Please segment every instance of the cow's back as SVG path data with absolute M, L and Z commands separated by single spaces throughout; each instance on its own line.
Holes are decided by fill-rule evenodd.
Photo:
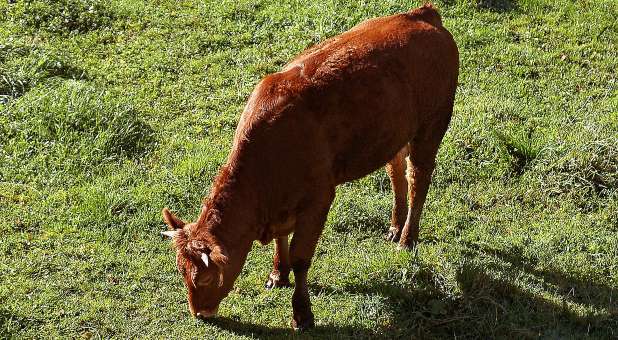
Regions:
M 337 184 L 364 176 L 382 166 L 422 129 L 435 119 L 450 119 L 457 79 L 458 61 L 457 49 L 451 35 L 442 27 L 439 16 L 432 8 L 423 8 L 424 12 L 412 12 L 367 21 L 340 35 L 308 49 L 284 67 L 282 71 L 266 77 L 255 89 L 245 109 L 235 137 L 235 146 L 242 148 L 242 143 L 255 144 L 246 148 L 254 150 L 254 160 L 264 181 L 293 188 L 315 177 L 328 176 Z

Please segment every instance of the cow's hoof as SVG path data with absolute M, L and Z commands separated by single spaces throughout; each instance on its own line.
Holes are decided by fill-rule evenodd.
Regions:
M 397 250 L 404 251 L 412 251 L 417 249 L 418 241 L 414 242 L 414 241 L 410 242 L 400 242 L 397 247 Z
M 315 327 L 314 317 L 312 313 L 310 315 L 304 318 L 300 318 L 294 317 L 291 323 L 292 329 L 296 332 L 302 332 Z M 299 319 L 301 320 L 296 320 Z
M 268 279 L 265 284 L 265 289 L 270 290 L 274 288 L 282 288 L 289 287 L 291 286 L 288 276 L 284 277 L 278 273 L 270 273 Z
M 393 228 L 395 227 L 390 227 L 386 235 L 385 234 L 385 239 L 388 241 L 396 243 L 399 242 L 400 238 L 400 233 L 399 229 Z

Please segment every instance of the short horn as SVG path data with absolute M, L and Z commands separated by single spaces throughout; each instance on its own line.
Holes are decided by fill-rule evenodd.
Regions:
M 167 230 L 169 231 L 165 231 L 161 232 L 161 235 L 168 238 L 172 239 L 176 236 L 178 231 L 174 230 Z
M 202 253 L 201 256 L 201 258 L 207 268 L 209 265 L 209 258 L 207 254 L 206 253 Z

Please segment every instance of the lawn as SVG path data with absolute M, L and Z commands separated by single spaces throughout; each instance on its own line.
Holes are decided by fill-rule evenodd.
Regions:
M 164 229 L 160 211 L 166 205 L 187 221 L 194 219 L 215 175 L 226 158 L 239 115 L 255 84 L 307 47 L 339 33 L 368 18 L 401 12 L 420 5 L 419 1 L 372 0 L 362 1 L 323 0 L 309 3 L 291 0 L 60 0 L 0 1 L 0 302 L 0 338 L 283 338 L 291 336 L 291 289 L 266 291 L 262 287 L 270 270 L 273 245 L 255 245 L 231 295 L 221 304 L 220 319 L 206 323 L 190 317 L 182 280 L 175 268 L 173 249 L 158 233 Z M 399 251 L 381 238 L 388 226 L 392 195 L 383 169 L 361 180 L 340 186 L 308 277 L 317 328 L 295 336 L 302 338 L 618 338 L 618 3 L 614 0 L 447 0 L 435 2 L 460 48 L 460 80 L 452 122 L 442 146 L 421 224 L 421 243 L 415 251 Z

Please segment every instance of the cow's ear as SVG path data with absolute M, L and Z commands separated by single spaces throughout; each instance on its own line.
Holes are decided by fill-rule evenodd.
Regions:
M 224 249 L 220 246 L 214 246 L 211 251 L 209 255 L 210 259 L 221 268 L 225 267 L 226 266 L 228 262 L 228 258 L 226 253 Z
M 182 229 L 186 223 L 181 220 L 175 216 L 166 208 L 165 207 L 162 211 L 163 219 L 167 225 L 168 225 L 170 230 L 173 230 Z
M 209 256 L 212 263 L 215 263 L 219 270 L 219 287 L 223 286 L 224 278 L 224 273 L 226 269 L 228 262 L 228 258 L 226 253 L 224 249 L 220 246 L 214 246 Z

